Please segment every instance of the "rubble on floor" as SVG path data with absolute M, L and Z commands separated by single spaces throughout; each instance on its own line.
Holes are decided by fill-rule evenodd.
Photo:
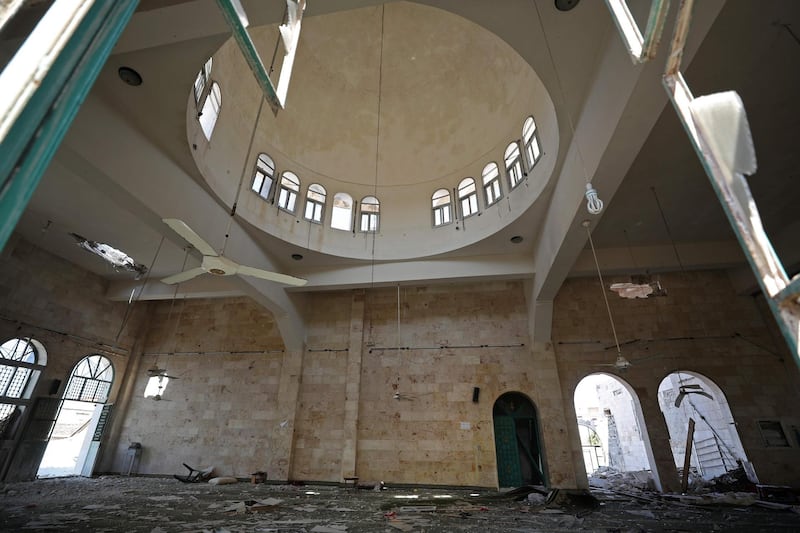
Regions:
M 385 490 L 365 491 L 331 485 L 293 485 L 239 483 L 234 485 L 184 484 L 174 479 L 106 476 L 92 479 L 76 477 L 43 479 L 31 482 L 0 485 L 0 531 L 74 531 L 163 533 L 174 532 L 213 532 L 334 533 L 452 531 L 459 532 L 561 532 L 722 531 L 762 532 L 800 530 L 800 515 L 792 505 L 766 509 L 738 501 L 736 492 L 727 493 L 730 501 L 699 502 L 690 498 L 704 498 L 708 495 L 690 495 L 687 501 L 625 485 L 628 491 L 596 488 L 588 491 L 552 490 L 534 486 L 502 491 L 442 488 L 412 488 L 385 486 Z

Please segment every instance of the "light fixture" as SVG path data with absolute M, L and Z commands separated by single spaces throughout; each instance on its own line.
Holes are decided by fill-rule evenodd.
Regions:
M 586 166 L 578 140 L 575 127 L 570 113 L 560 75 L 559 75 L 549 41 L 547 37 L 537 3 L 534 3 L 541 32 L 544 38 L 553 71 L 554 72 L 561 99 L 570 129 L 571 139 L 575 146 L 579 162 L 583 171 L 583 177 L 587 180 L 586 187 L 585 196 L 587 200 L 587 209 L 589 213 L 595 215 L 600 213 L 603 208 L 603 203 L 598 197 L 596 189 L 594 189 L 590 181 Z M 578 0 L 556 0 L 555 4 L 558 9 L 563 11 L 574 8 L 577 4 Z
M 141 76 L 137 71 L 132 68 L 125 66 L 123 66 L 118 69 L 118 74 L 121 80 L 127 84 L 133 86 L 139 86 L 142 84 L 143 80 Z
M 554 2 L 556 9 L 563 12 L 571 10 L 577 6 L 580 0 L 555 0 Z
M 603 202 L 599 198 L 596 189 L 595 190 L 590 182 L 585 185 L 586 187 L 585 196 L 587 200 L 587 211 L 591 214 L 595 215 L 600 213 L 604 206 Z

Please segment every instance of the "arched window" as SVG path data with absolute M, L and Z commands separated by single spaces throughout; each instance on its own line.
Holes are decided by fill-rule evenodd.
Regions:
M 265 200 L 268 200 L 274 180 L 275 164 L 273 160 L 265 153 L 261 153 L 258 157 L 252 185 L 252 190 Z
M 353 202 L 352 198 L 349 194 L 339 192 L 334 196 L 331 221 L 331 228 L 348 231 L 352 230 L 352 216 Z
M 485 166 L 482 172 L 482 179 L 485 197 L 486 207 L 490 206 L 497 202 L 502 196 L 500 181 L 500 174 L 498 166 L 495 162 L 491 162 Z
M 539 159 L 541 154 L 538 137 L 536 133 L 536 126 L 533 117 L 529 116 L 524 123 L 522 133 L 522 140 L 527 167 L 530 171 Z
M 63 399 L 98 403 L 106 403 L 114 377 L 113 364 L 105 357 L 96 354 L 85 357 L 75 365 L 71 375 Z
M 306 198 L 305 211 L 304 216 L 306 220 L 317 223 L 321 223 L 323 218 L 324 211 L 324 207 L 326 200 L 326 190 L 322 185 L 316 184 L 311 184 L 308 188 Z
M 200 102 L 204 96 L 204 92 L 210 79 L 213 58 L 209 57 L 203 67 L 198 74 L 194 83 L 194 96 L 198 111 L 201 107 Z
M 295 174 L 289 171 L 285 171 L 281 176 L 280 185 L 278 195 L 278 207 L 288 212 L 293 213 L 295 212 L 297 198 L 300 188 L 300 180 Z
M 40 372 L 33 368 L 44 364 L 36 348 L 32 339 L 24 339 L 16 338 L 7 341 L 0 346 L 0 396 L 12 399 L 18 399 L 30 396 L 32 385 L 36 383 L 34 377 Z M 21 407 L 13 400 L 8 402 L 0 403 L 0 435 L 4 434 L 7 428 L 13 428 L 15 419 L 18 419 Z
M 11 339 L 0 346 L 0 395 L 12 398 L 21 398 L 32 372 L 31 368 L 23 365 L 35 365 L 37 361 L 37 354 L 35 349 L 28 339 Z
M 510 187 L 512 189 L 519 185 L 524 177 L 523 174 L 521 163 L 520 151 L 518 142 L 514 141 L 508 145 L 504 155 L 505 165 Z
M 221 91 L 218 83 L 213 82 L 206 96 L 199 115 L 199 121 L 204 134 L 207 140 L 210 140 L 220 113 L 221 103 Z
M 432 204 L 433 224 L 436 227 L 448 224 L 452 221 L 451 198 L 450 191 L 446 189 L 439 189 L 434 192 L 432 196 Z
M 458 190 L 458 194 L 462 217 L 465 218 L 475 214 L 478 212 L 478 206 L 477 193 L 475 181 L 473 178 L 465 178 L 459 183 Z
M 360 230 L 363 232 L 377 232 L 379 225 L 379 218 L 380 204 L 377 198 L 373 196 L 367 196 L 362 199 L 360 211 Z

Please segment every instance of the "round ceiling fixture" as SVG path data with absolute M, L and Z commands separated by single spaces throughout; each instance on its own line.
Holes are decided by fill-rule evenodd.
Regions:
M 291 257 L 294 260 L 299 261 L 303 259 L 303 255 L 295 253 L 296 254 L 292 254 Z
M 121 80 L 127 84 L 133 86 L 137 86 L 141 85 L 143 81 L 141 75 L 135 70 L 129 67 L 123 66 L 118 69 L 118 74 Z
M 521 243 L 524 240 L 522 236 L 517 235 L 512 237 L 511 236 L 510 242 L 514 243 L 515 244 Z
M 576 7 L 580 0 L 555 0 L 555 7 L 560 11 L 568 11 Z

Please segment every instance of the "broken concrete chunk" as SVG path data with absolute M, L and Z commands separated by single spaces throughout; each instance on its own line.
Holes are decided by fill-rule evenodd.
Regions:
M 533 493 L 528 494 L 527 499 L 528 503 L 535 505 L 543 505 L 546 500 L 546 496 L 542 494 L 535 492 L 531 492 Z
M 332 525 L 318 525 L 311 529 L 311 533 L 341 533 L 347 530 L 347 526 L 343 525 L 334 524 Z
M 237 478 L 233 477 L 217 477 L 209 480 L 208 483 L 212 485 L 219 485 L 234 484 L 238 482 Z

